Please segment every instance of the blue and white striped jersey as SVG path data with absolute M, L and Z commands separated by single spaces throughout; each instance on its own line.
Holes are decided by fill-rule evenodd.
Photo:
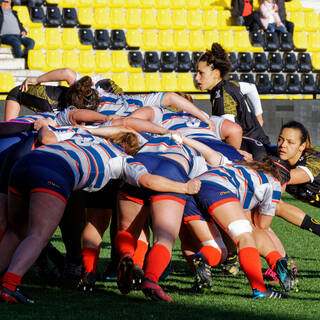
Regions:
M 279 180 L 278 180 L 270 174 L 263 173 L 242 165 L 226 165 L 213 168 L 196 178 L 202 181 L 202 183 L 217 184 L 227 189 L 236 194 L 245 211 L 259 206 L 259 212 L 266 215 L 274 216 L 276 207 L 280 200 L 281 194 L 281 186 Z
M 161 155 L 162 154 L 175 154 L 179 155 L 183 157 L 187 160 L 189 167 L 189 172 L 186 172 L 191 179 L 199 175 L 207 170 L 208 168 L 205 160 L 198 151 L 193 148 L 183 145 L 177 144 L 174 140 L 170 138 L 170 135 L 164 135 L 162 136 L 156 137 L 151 140 L 142 146 L 138 153 L 153 153 Z
M 188 113 L 180 112 L 174 112 L 170 110 L 166 109 L 161 109 L 157 107 L 153 108 L 155 116 L 154 119 L 154 123 L 165 128 L 169 130 L 173 130 L 178 131 L 184 135 L 191 138 L 202 137 L 200 138 L 220 140 L 222 139 L 221 128 L 222 123 L 224 120 L 222 117 L 212 116 L 209 118 L 214 122 L 215 128 L 215 133 L 210 129 L 207 124 L 201 121 L 197 118 Z
M 99 190 L 105 186 L 111 179 L 122 179 L 126 182 L 135 186 L 139 186 L 138 181 L 141 175 L 148 173 L 147 169 L 143 165 L 127 154 L 118 146 L 105 139 L 94 136 L 81 129 L 67 129 L 67 139 L 51 145 L 42 146 L 36 149 L 46 152 L 55 154 L 63 158 L 68 162 L 74 173 L 75 181 L 74 190 L 83 189 L 90 192 Z M 60 137 L 64 129 L 58 129 Z

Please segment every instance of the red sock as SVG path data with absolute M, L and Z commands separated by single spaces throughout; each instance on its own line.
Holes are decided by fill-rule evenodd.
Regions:
M 95 248 L 83 248 L 81 252 L 82 256 L 83 264 L 85 273 L 91 272 L 95 274 L 99 256 L 100 250 Z
M 170 261 L 171 257 L 171 254 L 169 250 L 164 246 L 160 244 L 155 244 L 152 248 L 147 256 L 145 264 L 145 270 L 144 277 L 157 283 L 159 280 L 159 278 L 168 265 Z
M 283 256 L 277 251 L 273 251 L 271 252 L 266 256 L 266 260 L 269 266 L 272 270 L 274 270 L 276 263 L 279 259 L 283 258 Z
M 130 233 L 126 231 L 121 231 L 116 234 L 115 241 L 115 247 L 121 258 L 128 255 L 133 257 L 137 244 L 137 239 Z
M 22 277 L 16 274 L 10 272 L 6 272 L 3 277 L 2 280 L 2 286 L 3 286 L 12 291 L 15 291 L 17 286 L 19 286 L 21 282 L 21 279 Z
M 202 252 L 207 260 L 210 266 L 215 266 L 219 264 L 221 260 L 221 253 L 218 249 L 211 246 L 203 246 L 200 250 L 200 252 Z
M 0 230 L 0 241 L 1 241 L 3 234 L 3 230 L 1 228 Z
M 264 284 L 262 272 L 261 267 L 261 262 L 259 253 L 257 249 L 252 247 L 246 247 L 239 250 L 239 254 L 238 254 L 241 267 L 245 274 L 252 288 L 253 289 L 257 289 L 261 292 L 267 291 L 266 290 L 266 288 Z
M 145 256 L 148 250 L 148 244 L 145 242 L 141 240 L 137 240 L 137 245 L 134 253 L 133 260 L 134 264 L 138 264 L 141 269 L 143 268 L 143 267 Z

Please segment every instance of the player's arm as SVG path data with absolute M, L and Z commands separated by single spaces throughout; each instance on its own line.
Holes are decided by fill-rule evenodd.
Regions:
M 112 126 L 115 125 L 117 126 L 120 125 L 131 128 L 139 132 L 144 132 L 162 135 L 168 133 L 168 130 L 149 121 L 137 118 L 131 117 L 127 117 L 125 118 L 117 119 L 112 121 Z
M 107 138 L 114 136 L 121 133 L 136 133 L 135 131 L 129 128 L 127 128 L 123 126 L 109 126 L 107 127 L 87 128 L 85 128 L 86 130 L 87 131 L 94 135 L 102 137 Z
M 104 123 L 110 120 L 110 117 L 97 112 L 92 110 L 80 109 L 73 109 L 71 110 L 70 110 L 68 115 L 70 123 L 74 125 L 78 124 L 93 123 Z
M 180 137 L 182 143 L 199 151 L 203 157 L 210 166 L 217 166 L 221 164 L 222 159 L 222 155 L 201 142 L 195 140 L 184 136 L 182 134 L 176 133 L 173 132 L 171 136 L 175 141 L 179 143 L 179 138 L 176 137 Z
M 300 168 L 290 169 L 290 179 L 288 183 L 288 185 L 300 184 L 310 182 L 311 180 L 310 176 L 308 174 L 304 169 Z
M 225 142 L 237 149 L 240 149 L 242 141 L 242 135 L 243 131 L 240 125 L 232 121 L 226 119 L 222 122 L 221 129 L 221 135 Z
M 163 95 L 163 97 L 161 101 L 161 105 L 166 106 L 172 106 L 182 110 L 185 112 L 189 113 L 197 118 L 203 122 L 207 123 L 209 127 L 213 129 L 214 125 L 212 121 L 196 106 L 191 102 L 185 98 L 173 92 L 168 92 Z
M 49 119 L 38 119 L 34 124 L 35 129 L 38 130 L 38 139 L 41 144 L 46 145 L 57 143 L 59 140 L 58 138 L 49 127 L 50 121 L 47 120 Z
M 45 82 L 65 81 L 69 84 L 67 85 L 72 85 L 76 80 L 77 76 L 76 72 L 69 68 L 63 68 L 59 69 L 56 69 L 43 74 L 37 77 L 27 77 L 24 81 L 20 87 L 20 90 L 25 91 L 29 90 L 28 89 L 28 85 L 31 84 L 35 85 L 38 84 Z
M 194 179 L 189 181 L 185 183 L 174 181 L 158 175 L 148 174 L 144 174 L 139 178 L 138 182 L 140 186 L 159 192 L 168 192 L 186 194 L 196 194 L 200 189 L 201 185 L 201 181 Z

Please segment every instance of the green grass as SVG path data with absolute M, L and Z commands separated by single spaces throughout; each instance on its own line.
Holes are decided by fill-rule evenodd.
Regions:
M 319 238 L 311 233 L 299 229 L 276 217 L 272 226 L 283 242 L 288 254 L 293 257 L 298 268 L 298 274 L 300 281 L 300 292 L 291 294 L 289 299 L 272 301 L 273 300 L 254 301 L 250 299 L 251 293 L 249 285 L 242 272 L 238 277 L 223 276 L 220 269 L 214 270 L 214 292 L 206 295 L 198 295 L 189 293 L 193 280 L 187 265 L 181 256 L 178 241 L 175 245 L 173 253 L 172 272 L 165 282 L 161 283 L 166 292 L 172 296 L 174 303 L 159 303 L 147 300 L 141 292 L 133 292 L 125 296 L 120 294 L 115 283 L 108 283 L 98 282 L 98 288 L 95 293 L 90 294 L 69 290 L 62 290 L 55 286 L 41 286 L 34 269 L 30 270 L 23 280 L 23 290 L 37 302 L 33 305 L 10 305 L 0 304 L 0 319 L 92 319 L 138 319 L 142 320 L 161 319 L 199 319 L 203 320 L 254 319 L 320 319 L 319 305 L 320 291 L 320 268 L 318 263 L 320 254 Z M 320 210 L 301 203 L 293 199 L 285 193 L 284 200 L 300 207 L 313 217 L 319 217 Z M 110 250 L 106 236 L 105 243 L 99 265 L 99 271 L 104 270 L 108 262 L 108 257 Z M 63 251 L 64 249 L 58 230 L 53 240 L 56 247 Z M 264 260 L 263 267 L 267 268 Z

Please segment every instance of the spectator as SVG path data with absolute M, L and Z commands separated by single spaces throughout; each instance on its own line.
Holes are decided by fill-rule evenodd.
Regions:
M 17 15 L 16 11 L 11 10 L 11 0 L 1 0 L 0 21 L 0 30 L 1 42 L 8 45 L 12 46 L 14 58 L 20 58 L 22 57 L 27 58 L 27 54 L 29 50 L 33 49 L 35 44 L 33 39 L 26 37 L 26 31 L 23 27 Z M 20 45 L 24 45 L 25 49 L 23 53 Z
M 284 25 L 281 21 L 280 17 L 278 13 L 278 7 L 275 3 L 274 0 L 264 0 L 260 5 L 260 15 L 261 23 L 263 24 L 264 28 L 271 32 L 278 31 L 282 33 L 286 33 L 287 31 L 286 27 Z
M 236 19 L 238 25 L 242 25 L 246 26 L 249 30 L 251 32 L 256 32 L 260 30 L 264 30 L 264 28 L 260 20 L 260 16 L 259 12 L 253 12 L 253 0 L 232 0 L 232 17 Z
M 287 20 L 286 8 L 285 7 L 285 2 L 288 2 L 292 0 L 274 0 L 276 5 L 278 6 L 278 11 L 281 21 L 285 26 L 288 32 L 292 34 L 293 34 L 294 30 L 294 23 Z

